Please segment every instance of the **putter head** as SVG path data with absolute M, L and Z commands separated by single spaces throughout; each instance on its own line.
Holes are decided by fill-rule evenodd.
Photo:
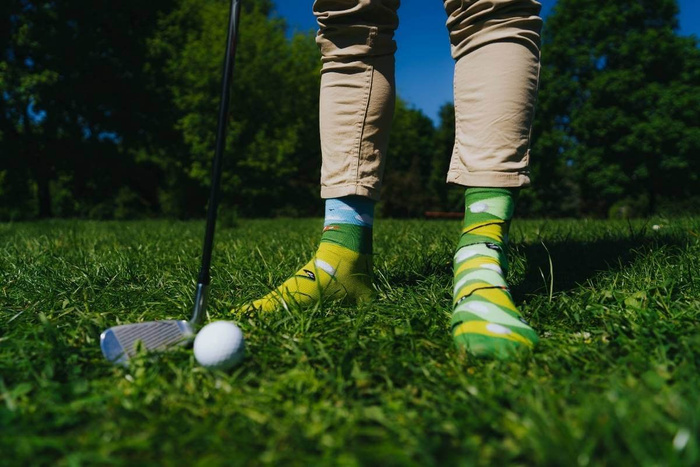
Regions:
M 115 364 L 126 364 L 130 358 L 134 357 L 136 353 L 136 344 L 139 340 L 147 351 L 157 351 L 180 345 L 185 345 L 191 342 L 196 335 L 190 322 L 182 320 L 164 320 L 115 326 L 104 331 L 100 337 L 100 345 L 105 358 Z

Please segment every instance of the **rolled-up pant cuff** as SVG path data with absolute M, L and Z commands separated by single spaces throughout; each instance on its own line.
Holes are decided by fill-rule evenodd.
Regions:
M 354 184 L 345 184 L 347 185 L 333 186 L 321 186 L 321 198 L 325 199 L 332 198 L 338 198 L 348 196 L 362 196 L 367 197 L 375 201 L 378 201 L 380 196 L 380 188 Z
M 482 172 L 465 172 L 449 171 L 446 182 L 467 187 L 501 187 L 505 188 L 526 187 L 530 185 L 530 178 L 528 173 Z

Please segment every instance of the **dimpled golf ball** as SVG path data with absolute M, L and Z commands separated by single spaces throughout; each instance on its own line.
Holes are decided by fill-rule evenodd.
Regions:
M 210 369 L 223 370 L 230 369 L 241 361 L 244 356 L 244 340 L 242 332 L 236 324 L 226 321 L 215 321 L 205 326 L 200 330 L 195 339 L 193 348 L 195 357 L 198 363 L 203 366 Z

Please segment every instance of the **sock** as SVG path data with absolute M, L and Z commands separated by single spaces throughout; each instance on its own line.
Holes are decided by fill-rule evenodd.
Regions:
M 454 296 L 452 322 L 453 338 L 457 346 L 478 357 L 506 359 L 521 351 L 531 349 L 538 341 L 537 335 L 521 316 L 512 299 L 505 279 L 508 265 L 506 255 L 509 225 L 513 215 L 517 194 L 517 190 L 501 188 L 468 188 L 465 193 L 465 210 L 464 225 L 454 260 Z
M 279 287 L 268 294 L 244 307 L 243 310 L 272 311 L 295 303 L 304 306 L 312 305 L 322 300 L 338 300 L 356 303 L 369 300 L 374 296 L 371 280 L 372 268 L 372 232 L 374 208 L 375 202 L 368 198 L 357 196 L 351 196 L 326 200 L 326 207 L 324 227 L 319 247 L 312 259 Z

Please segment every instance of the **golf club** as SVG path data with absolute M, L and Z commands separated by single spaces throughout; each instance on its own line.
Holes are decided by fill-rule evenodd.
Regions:
M 165 320 L 114 326 L 104 331 L 100 337 L 100 345 L 105 358 L 111 362 L 125 364 L 136 354 L 138 341 L 146 351 L 163 350 L 174 345 L 185 345 L 191 342 L 195 335 L 195 331 L 205 312 L 210 281 L 210 267 L 220 189 L 223 153 L 225 147 L 226 127 L 230 95 L 230 85 L 232 78 L 238 35 L 240 12 L 240 0 L 231 0 L 226 49 L 223 71 L 221 96 L 220 100 L 215 152 L 212 170 L 212 179 L 201 265 L 196 289 L 193 313 L 190 320 Z

